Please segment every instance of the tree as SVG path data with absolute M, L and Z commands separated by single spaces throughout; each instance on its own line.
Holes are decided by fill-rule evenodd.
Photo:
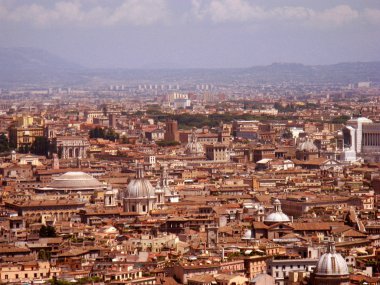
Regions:
M 9 151 L 10 149 L 9 141 L 7 137 L 4 133 L 1 133 L 0 136 L 0 153 Z
M 43 260 L 45 261 L 50 259 L 51 253 L 43 249 L 41 249 L 38 254 L 38 258 L 39 260 Z
M 25 154 L 29 153 L 30 149 L 30 148 L 29 144 L 25 144 L 25 145 L 19 147 L 19 152 L 21 153 L 25 153 Z
M 180 143 L 176 141 L 157 141 L 156 143 L 157 145 L 162 147 L 173 146 L 179 145 Z
M 95 128 L 89 131 L 89 134 L 90 138 L 102 138 L 107 139 L 113 141 L 117 141 L 115 140 L 119 139 L 119 134 L 117 134 L 113 128 L 109 128 L 95 127 Z
M 345 124 L 350 118 L 350 116 L 344 115 L 340 115 L 342 116 L 334 117 L 331 122 L 335 124 Z
M 31 153 L 38 155 L 41 155 L 48 156 L 50 147 L 50 143 L 49 139 L 43 136 L 39 136 L 35 138 L 35 140 L 31 146 L 30 151 L 31 149 Z
M 55 227 L 51 226 L 47 226 L 43 225 L 40 229 L 39 233 L 40 237 L 55 237 L 57 236 L 56 232 Z
M 95 127 L 95 128 L 90 130 L 89 133 L 90 138 L 105 138 L 105 134 L 103 128 L 99 127 Z
M 115 142 L 118 138 L 119 140 L 119 134 L 116 133 L 113 128 L 110 128 L 106 130 L 105 134 L 105 138 L 107 139 Z

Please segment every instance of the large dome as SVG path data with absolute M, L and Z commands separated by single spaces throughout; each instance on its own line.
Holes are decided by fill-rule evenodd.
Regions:
M 188 155 L 195 156 L 199 156 L 204 154 L 204 149 L 202 145 L 202 144 L 199 143 L 195 132 L 195 129 L 193 129 L 190 139 L 190 140 L 186 146 L 185 151 L 186 154 Z
M 312 152 L 318 152 L 318 147 L 310 140 L 308 140 L 302 143 L 298 146 L 297 150 L 301 151 Z
M 84 189 L 99 188 L 105 186 L 95 178 L 89 174 L 82 172 L 68 172 L 63 174 L 58 177 L 54 178 L 50 185 L 48 186 L 49 188 L 60 189 Z
M 330 243 L 328 247 L 328 249 L 327 253 L 323 254 L 320 258 L 317 265 L 315 273 L 318 276 L 337 276 L 348 275 L 349 273 L 347 264 L 344 258 L 338 253 L 336 253 L 334 244 Z
M 155 190 L 153 186 L 151 184 L 149 180 L 144 178 L 142 169 L 137 169 L 137 174 L 135 179 L 131 180 L 127 187 L 124 198 L 154 198 L 155 196 Z
M 250 240 L 254 239 L 252 232 L 252 230 L 250 229 L 246 229 L 242 237 L 240 238 L 243 240 Z
M 275 199 L 273 203 L 274 207 L 275 207 L 275 211 L 268 215 L 264 220 L 265 223 L 273 223 L 286 222 L 290 222 L 290 220 L 288 216 L 284 213 L 282 211 L 281 206 L 281 202 L 277 199 Z
M 290 221 L 289 217 L 285 214 L 281 212 L 282 213 L 276 212 L 270 214 L 265 218 L 265 222 L 277 223 L 282 222 L 290 222 Z

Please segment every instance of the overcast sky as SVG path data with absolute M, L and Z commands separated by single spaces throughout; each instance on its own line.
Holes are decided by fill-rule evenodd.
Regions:
M 306 1 L 276 0 L 249 1 L 245 0 L 101 0 L 35 1 L 31 0 L 0 0 L 0 47 L 35 47 L 45 49 L 64 58 L 88 67 L 158 68 L 207 67 L 244 67 L 269 64 L 276 62 L 294 62 L 308 64 L 326 64 L 351 61 L 365 61 L 380 60 L 380 0 L 361 0 L 349 1 L 315 0 Z

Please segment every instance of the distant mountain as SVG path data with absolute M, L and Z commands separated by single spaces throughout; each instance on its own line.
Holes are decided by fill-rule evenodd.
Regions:
M 319 65 L 311 66 L 294 63 L 276 63 L 266 66 L 255 66 L 248 68 L 218 69 L 165 69 L 151 68 L 134 70 L 130 69 L 89 69 L 68 61 L 41 49 L 29 48 L 0 48 L 0 87 L 5 87 L 25 85 L 34 86 L 50 86 L 86 84 L 104 84 L 116 82 L 122 82 L 126 84 L 134 84 L 144 82 L 161 82 L 194 83 L 233 84 L 244 84 L 269 83 L 292 82 L 318 84 L 345 84 L 363 81 L 371 81 L 380 84 L 380 62 L 364 62 L 342 63 L 330 65 Z
M 342 63 L 330 65 L 321 65 L 309 66 L 301 64 L 291 63 L 275 63 L 268 66 L 254 67 L 249 68 L 245 71 L 237 71 L 237 76 L 244 73 L 254 80 L 274 82 L 275 81 L 297 81 L 311 83 L 319 83 L 330 84 L 338 83 L 342 84 L 353 83 L 360 81 L 365 81 L 380 82 L 380 62 L 353 62 L 351 63 Z
M 70 62 L 41 49 L 31 48 L 0 48 L 0 86 L 4 86 L 20 84 L 57 83 L 71 82 L 80 80 L 85 69 L 79 65 Z M 80 78 L 75 79 L 76 75 Z

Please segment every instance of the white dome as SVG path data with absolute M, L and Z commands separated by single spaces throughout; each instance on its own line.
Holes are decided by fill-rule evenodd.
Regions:
M 155 197 L 155 190 L 149 181 L 149 180 L 143 178 L 141 179 L 134 179 L 128 184 L 125 198 L 136 198 Z
M 275 223 L 282 222 L 290 222 L 290 221 L 289 217 L 285 214 L 281 212 L 282 213 L 276 212 L 269 214 L 265 219 L 264 221 L 267 222 L 273 222 L 271 223 L 277 222 Z
M 77 171 L 79 172 L 67 172 L 63 174 L 58 177 L 54 178 L 50 185 L 48 186 L 49 188 L 60 189 L 84 189 L 99 188 L 105 186 L 95 178 L 89 174 L 83 172 Z
M 335 276 L 348 275 L 349 273 L 347 264 L 345 260 L 340 254 L 335 252 L 335 246 L 331 242 L 328 247 L 328 252 L 322 255 L 319 260 L 315 272 L 317 276 L 331 276 L 331 275 Z
M 244 234 L 241 239 L 244 240 L 249 240 L 253 239 L 252 234 L 252 230 L 248 229 L 244 232 Z
M 130 181 L 130 182 L 127 187 L 124 198 L 155 198 L 155 190 L 149 180 L 144 178 L 142 168 L 138 168 L 137 171 L 136 178 Z
M 199 143 L 195 132 L 195 129 L 193 129 L 190 139 L 190 140 L 186 146 L 185 151 L 186 154 L 196 156 L 203 155 L 204 153 L 204 149 L 202 145 L 202 144 Z
M 204 151 L 203 148 L 203 147 L 200 143 L 196 142 L 190 142 L 186 145 L 185 152 L 186 154 L 191 155 L 202 155 Z
M 275 207 L 275 211 L 268 215 L 264 220 L 264 222 L 270 223 L 289 222 L 290 222 L 290 220 L 288 216 L 284 213 L 282 211 L 281 206 L 281 202 L 278 200 L 280 199 L 275 199 L 273 203 L 274 207 Z
M 297 149 L 300 151 L 314 152 L 318 152 L 318 148 L 317 147 L 312 141 L 308 140 L 304 142 L 299 145 Z

